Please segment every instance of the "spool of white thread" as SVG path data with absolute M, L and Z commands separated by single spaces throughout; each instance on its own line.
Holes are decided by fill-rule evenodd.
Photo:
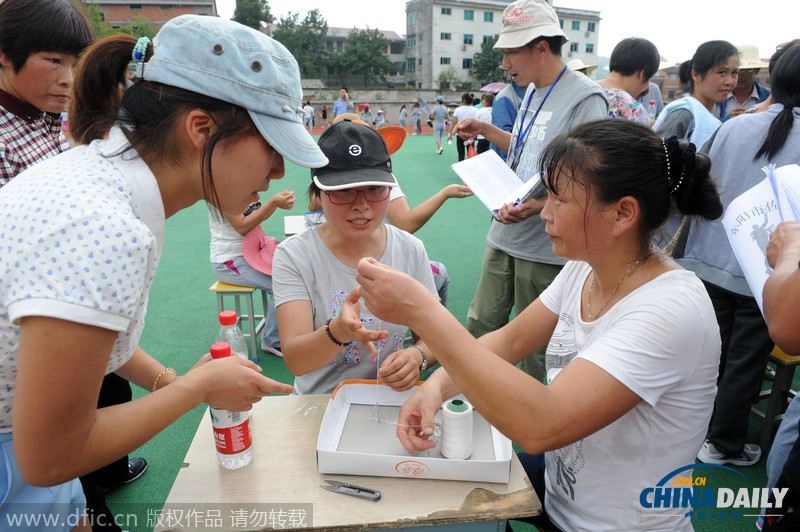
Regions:
M 441 452 L 444 457 L 451 459 L 467 459 L 472 454 L 473 444 L 473 407 L 466 400 L 454 399 L 446 402 L 443 408 L 442 421 Z

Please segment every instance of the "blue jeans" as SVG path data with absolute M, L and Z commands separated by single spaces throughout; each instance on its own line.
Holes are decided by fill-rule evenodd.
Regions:
M 265 310 L 266 318 L 265 326 L 262 332 L 262 344 L 278 349 L 280 345 L 275 307 L 273 297 L 272 278 L 250 266 L 243 257 L 237 257 L 233 262 L 233 266 L 238 272 L 232 270 L 224 263 L 212 263 L 213 270 L 218 280 L 230 284 L 255 287 L 266 291 L 268 295 L 268 304 Z

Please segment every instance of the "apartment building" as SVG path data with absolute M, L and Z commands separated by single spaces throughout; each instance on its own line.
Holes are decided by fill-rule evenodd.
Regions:
M 418 89 L 439 89 L 438 76 L 443 72 L 455 72 L 457 78 L 463 82 L 477 83 L 470 73 L 474 54 L 481 52 L 481 44 L 501 32 L 502 26 L 502 13 L 509 3 L 509 0 L 409 0 L 406 5 L 406 64 L 405 73 L 407 84 Z M 585 63 L 596 64 L 600 13 L 596 11 L 556 8 L 563 31 L 571 41 L 564 46 L 563 54 L 565 61 L 580 57 Z

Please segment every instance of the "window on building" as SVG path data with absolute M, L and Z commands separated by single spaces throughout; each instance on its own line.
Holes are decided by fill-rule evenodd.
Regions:
M 421 67 L 422 65 L 422 63 L 423 61 L 421 57 L 419 58 L 418 59 L 418 66 Z
M 416 69 L 416 62 L 415 58 L 408 58 L 407 61 L 407 71 L 415 71 Z
M 572 25 L 571 26 L 572 30 L 580 30 L 580 21 L 572 21 Z
M 407 14 L 407 24 L 410 25 L 414 24 L 416 21 L 416 11 L 409 11 Z
M 173 8 L 173 6 L 169 4 L 163 4 L 160 6 L 162 10 L 169 10 Z
M 587 43 L 586 46 L 586 53 L 594 53 L 594 44 L 592 43 Z
M 474 20 L 474 10 L 464 10 L 464 20 Z
M 441 14 L 444 15 L 451 15 L 451 8 L 449 7 L 442 7 L 441 10 Z
M 330 51 L 333 49 L 333 42 L 331 41 L 326 41 L 326 49 Z
M 675 90 L 669 90 L 668 93 L 668 99 L 671 100 L 675 98 Z
M 492 40 L 493 36 L 485 35 L 484 34 L 482 42 L 484 43 L 484 44 L 489 42 Z
M 463 44 L 466 45 L 472 45 L 473 43 L 473 35 L 471 34 L 464 34 L 463 40 Z
M 578 43 L 576 42 L 572 42 L 570 45 L 570 51 L 573 52 L 577 52 L 578 50 Z
M 484 12 L 484 22 L 493 22 L 493 12 Z
M 336 45 L 337 50 L 341 50 L 343 47 L 343 41 L 338 41 L 337 40 Z
M 130 9 L 133 10 L 140 10 L 142 9 L 142 5 L 140 4 L 130 4 Z
M 443 32 L 441 33 L 440 34 L 440 39 L 443 40 L 451 40 L 451 33 L 447 33 Z
M 440 64 L 444 65 L 448 65 L 451 64 L 451 60 L 450 57 L 441 57 L 440 60 Z
M 472 58 L 463 58 L 462 61 L 462 68 L 467 69 L 471 69 L 472 67 Z
M 597 31 L 596 30 L 595 22 L 587 22 L 587 31 L 593 32 Z
M 559 24 L 561 29 L 563 29 L 564 25 L 564 23 L 563 19 L 559 19 Z
M 416 34 L 408 34 L 407 39 L 407 48 L 412 48 L 416 46 Z

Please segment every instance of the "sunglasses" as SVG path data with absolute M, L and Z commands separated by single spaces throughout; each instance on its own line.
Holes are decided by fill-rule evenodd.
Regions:
M 325 192 L 332 204 L 341 205 L 350 204 L 355 201 L 359 193 L 363 193 L 367 202 L 376 202 L 384 200 L 388 198 L 390 194 L 390 187 L 386 186 L 371 186 L 361 190 L 352 188 L 337 190 L 325 191 Z

